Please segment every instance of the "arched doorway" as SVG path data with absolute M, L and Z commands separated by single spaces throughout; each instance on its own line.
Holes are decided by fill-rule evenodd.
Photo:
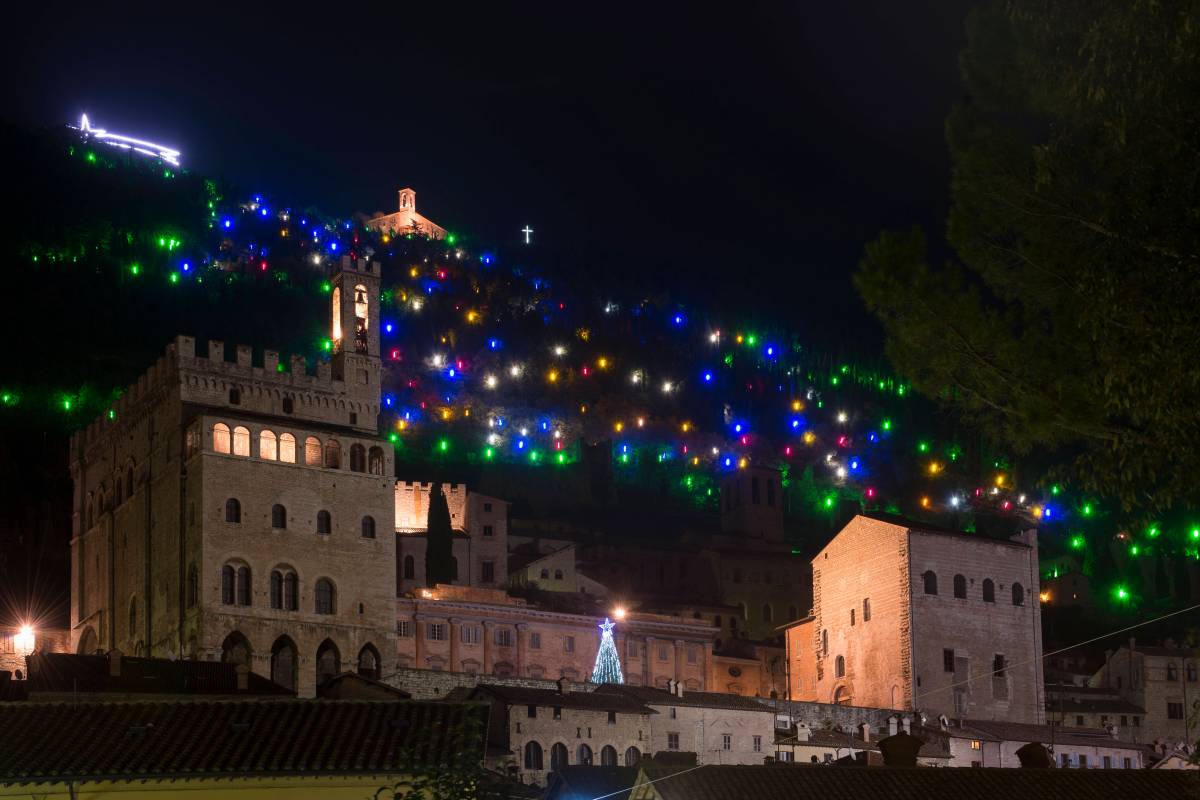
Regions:
M 612 745 L 605 745 L 600 752 L 601 766 L 612 767 L 617 766 L 617 751 Z
M 227 635 L 222 644 L 222 650 L 221 661 L 227 663 L 240 664 L 251 667 L 252 649 L 249 642 L 244 635 L 236 630 Z
M 86 627 L 79 640 L 77 651 L 78 654 L 87 655 L 95 653 L 99 648 L 97 635 L 91 627 Z
M 593 753 L 589 745 L 585 743 L 580 743 L 577 749 L 577 765 L 591 766 L 593 762 Z
M 380 677 L 380 659 L 378 651 L 368 642 L 360 651 L 358 656 L 357 673 L 362 676 L 377 681 Z
M 340 653 L 336 645 L 331 640 L 326 639 L 319 646 L 316 653 L 316 685 L 320 686 L 327 680 L 339 674 L 341 670 Z
M 564 743 L 559 742 L 554 744 L 551 749 L 551 770 L 559 770 L 568 765 L 568 749 Z
M 271 680 L 276 683 L 294 692 L 297 690 L 297 649 L 293 641 L 287 635 L 279 637 L 272 646 L 271 657 Z
M 640 752 L 638 748 L 634 746 L 630 746 L 625 753 L 625 766 L 630 767 L 637 766 L 640 759 Z

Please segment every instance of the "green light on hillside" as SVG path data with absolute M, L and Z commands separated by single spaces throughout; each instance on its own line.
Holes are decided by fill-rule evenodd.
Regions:
M 1155 525 L 1150 527 L 1147 531 L 1147 536 L 1150 538 L 1157 538 L 1160 533 L 1159 527 Z
M 130 265 L 129 268 L 130 273 L 134 276 L 138 276 L 140 273 L 140 265 L 135 263 Z
M 86 160 L 90 163 L 96 163 L 97 159 L 96 154 L 89 151 L 86 155 Z
M 492 460 L 494 456 L 494 451 L 492 447 L 487 447 L 484 452 L 485 459 Z
M 890 419 L 885 419 L 881 423 L 881 429 L 884 431 L 890 431 L 892 427 L 892 423 Z
M 1190 534 L 1192 539 L 1196 540 L 1200 540 L 1200 527 L 1196 527 L 1191 530 Z
M 1051 494 L 1055 496 L 1059 495 L 1061 491 L 1061 487 L 1056 484 L 1051 486 Z
M 179 277 L 178 273 L 172 272 L 169 276 L 169 282 L 176 285 L 179 281 Z
M 1089 502 L 1081 507 L 1081 514 L 1085 517 L 1090 517 L 1094 512 L 1093 506 Z
M 389 440 L 394 444 L 399 441 L 399 435 L 394 432 L 389 435 Z
M 922 441 L 918 443 L 918 451 L 921 453 L 927 453 L 929 449 L 929 443 Z
M 447 452 L 449 447 L 449 443 L 447 439 L 440 439 L 438 445 L 438 447 L 441 452 Z
M 447 242 L 452 245 L 456 243 L 456 239 L 457 239 L 456 235 L 451 233 L 447 237 Z
M 839 383 L 839 377 L 835 375 L 831 377 L 831 385 L 836 387 Z
M 9 392 L 0 393 L 0 403 L 7 407 L 15 406 L 19 401 L 18 396 Z
M 1128 600 L 1130 596 L 1128 590 L 1123 586 L 1119 585 L 1114 588 L 1114 595 L 1117 600 L 1121 602 L 1124 602 Z
M 1082 549 L 1086 543 L 1084 537 L 1080 535 L 1076 535 L 1071 539 L 1070 543 L 1072 548 L 1077 549 Z
M 326 351 L 331 351 L 332 347 L 332 341 L 329 339 L 323 339 L 322 342 L 322 349 Z

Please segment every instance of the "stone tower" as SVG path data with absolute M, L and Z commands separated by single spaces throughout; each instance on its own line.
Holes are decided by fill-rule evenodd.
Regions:
M 380 265 L 364 259 L 356 261 L 347 256 L 342 259 L 332 279 L 332 379 L 344 382 L 347 396 L 373 408 L 377 417 L 380 394 L 380 326 L 379 315 Z M 363 421 L 369 424 L 375 422 L 373 418 Z

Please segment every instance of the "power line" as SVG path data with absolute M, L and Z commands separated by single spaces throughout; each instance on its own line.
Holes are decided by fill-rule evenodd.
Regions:
M 604 800 L 610 797 L 628 792 L 631 793 L 634 789 L 676 777 L 701 768 L 708 765 L 697 765 L 697 766 L 686 769 L 652 780 L 634 784 L 629 787 L 621 789 L 602 795 L 594 797 L 590 800 Z

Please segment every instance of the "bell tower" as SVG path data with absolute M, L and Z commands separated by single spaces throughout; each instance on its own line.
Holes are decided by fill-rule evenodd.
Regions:
M 379 316 L 380 264 L 363 259 L 355 260 L 345 255 L 332 278 L 331 333 L 333 355 L 331 364 L 333 379 L 344 383 L 347 396 L 372 408 L 371 420 L 378 414 L 381 378 Z

